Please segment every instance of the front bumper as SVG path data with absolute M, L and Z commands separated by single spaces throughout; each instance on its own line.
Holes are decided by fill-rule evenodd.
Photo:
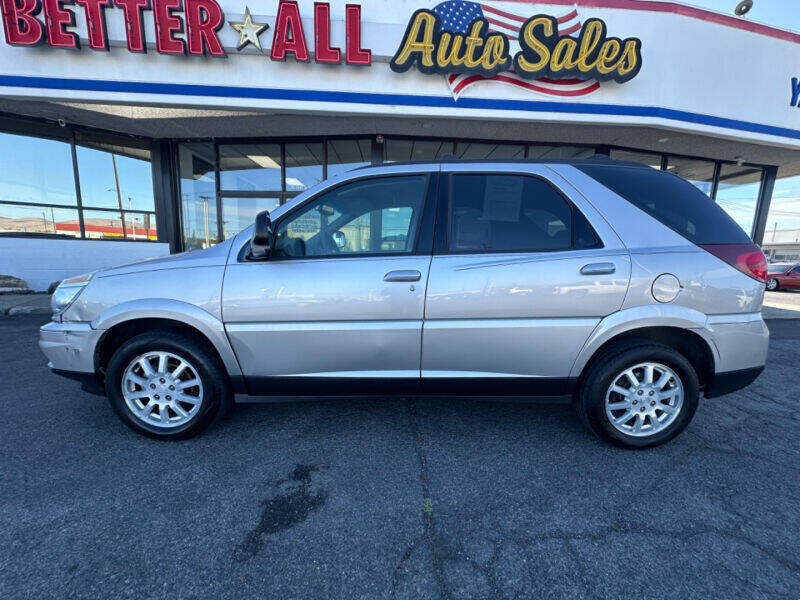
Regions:
M 50 322 L 40 328 L 39 347 L 48 359 L 50 368 L 56 371 L 63 371 L 90 374 L 95 374 L 95 351 L 98 342 L 104 331 L 92 329 L 88 323 L 68 323 Z

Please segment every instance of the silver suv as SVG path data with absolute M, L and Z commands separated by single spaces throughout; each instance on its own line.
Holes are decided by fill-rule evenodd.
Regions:
M 581 419 L 600 436 L 620 445 L 639 448 L 665 443 L 682 431 L 693 417 L 701 393 L 710 398 L 747 386 L 763 370 L 769 334 L 760 314 L 767 266 L 761 251 L 724 211 L 692 185 L 674 175 L 632 163 L 589 159 L 564 162 L 438 162 L 363 168 L 326 181 L 270 213 L 259 213 L 253 226 L 211 248 L 106 270 L 64 281 L 53 295 L 54 320 L 41 328 L 40 345 L 55 372 L 101 382 L 113 408 L 127 425 L 150 436 L 177 438 L 196 434 L 221 416 L 236 398 L 363 395 L 533 396 L 572 397 Z

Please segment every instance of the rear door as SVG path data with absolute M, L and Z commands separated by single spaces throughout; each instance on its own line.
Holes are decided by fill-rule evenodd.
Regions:
M 543 165 L 520 165 L 518 172 L 499 165 L 477 171 L 454 163 L 442 168 L 435 248 L 429 279 L 423 334 L 422 373 L 424 390 L 432 393 L 517 394 L 559 395 L 568 392 L 571 384 L 568 378 L 573 362 L 586 339 L 603 317 L 618 310 L 623 302 L 630 277 L 630 261 L 626 250 L 603 218 L 582 198 L 572 198 L 550 179 L 551 172 Z
M 434 205 L 438 173 L 404 171 L 396 174 L 364 178 L 342 184 L 321 194 L 279 219 L 275 224 L 276 245 L 267 261 L 249 262 L 243 259 L 229 263 L 224 280 L 223 311 L 225 326 L 244 373 L 250 394 L 277 395 L 388 393 L 417 393 L 420 385 L 420 350 L 425 288 L 431 259 L 433 214 L 426 218 L 426 206 Z

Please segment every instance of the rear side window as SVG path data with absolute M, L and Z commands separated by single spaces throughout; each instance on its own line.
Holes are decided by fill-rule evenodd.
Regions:
M 549 251 L 601 247 L 600 239 L 583 215 L 553 187 L 542 179 L 530 176 L 493 174 L 455 174 L 450 177 L 449 250 L 455 252 L 494 252 Z
M 605 165 L 575 165 L 582 171 L 695 244 L 752 244 L 749 237 L 729 215 L 710 198 L 690 183 L 675 175 L 654 169 Z

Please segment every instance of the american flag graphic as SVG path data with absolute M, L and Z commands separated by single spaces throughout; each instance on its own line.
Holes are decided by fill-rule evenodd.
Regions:
M 436 5 L 432 10 L 441 18 L 442 29 L 455 33 L 467 33 L 470 23 L 477 18 L 483 18 L 490 24 L 490 31 L 503 33 L 508 37 L 512 56 L 517 52 L 520 28 L 530 16 L 548 11 L 528 11 L 525 15 L 498 8 L 503 2 L 480 3 L 463 0 L 449 0 Z M 592 93 L 600 88 L 600 83 L 593 79 L 586 80 L 577 78 L 561 79 L 542 78 L 533 80 L 522 78 L 513 70 L 503 71 L 491 77 L 474 74 L 449 74 L 445 76 L 451 92 L 456 99 L 469 87 L 479 82 L 490 81 L 512 85 L 533 92 L 552 96 L 573 97 L 584 96 Z M 557 18 L 560 35 L 570 35 L 579 31 L 582 25 L 576 4 L 573 9 Z

